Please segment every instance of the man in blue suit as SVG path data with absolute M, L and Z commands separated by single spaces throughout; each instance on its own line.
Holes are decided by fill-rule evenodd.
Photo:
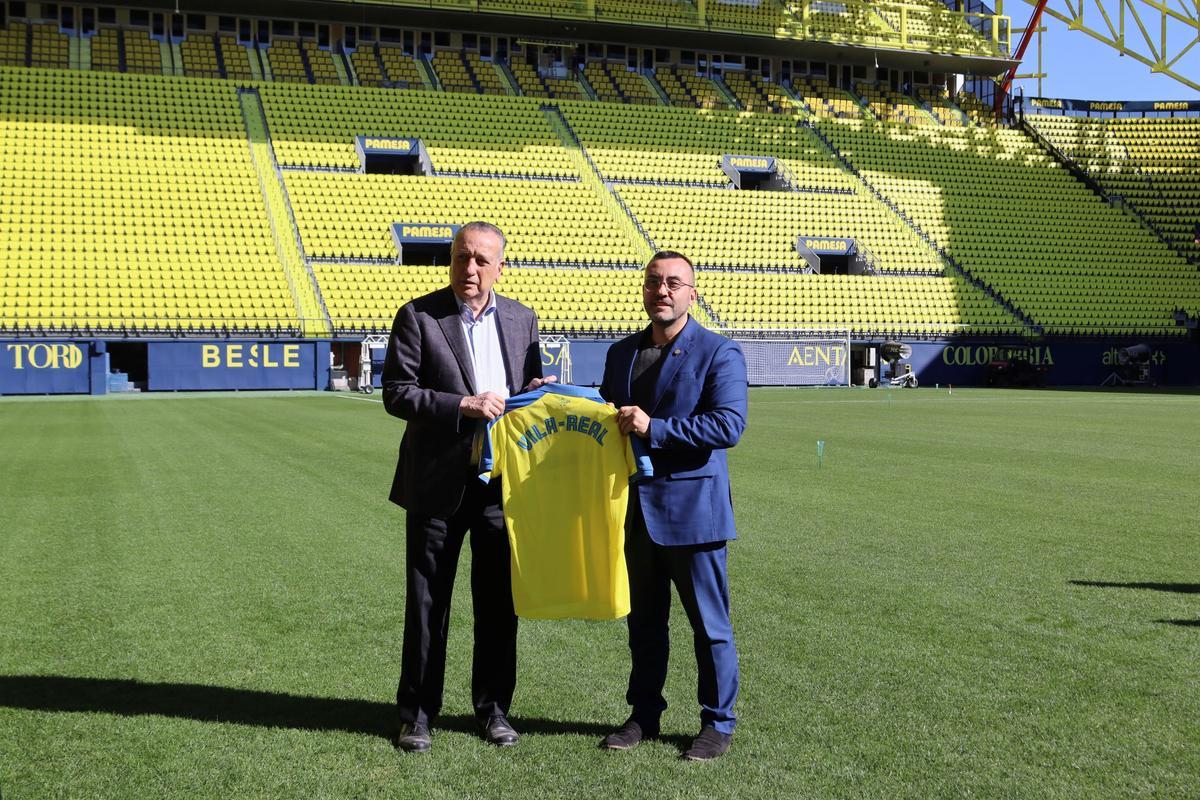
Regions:
M 747 412 L 747 373 L 743 353 L 736 343 L 705 329 L 689 316 L 689 308 L 696 300 L 694 268 L 688 258 L 670 250 L 655 253 L 644 272 L 643 303 L 651 321 L 647 329 L 613 345 L 607 354 L 601 394 L 618 408 L 621 431 L 648 441 L 655 476 L 632 487 L 626 523 L 626 557 L 630 579 L 631 607 L 628 623 L 632 665 L 627 696 L 632 712 L 628 720 L 600 743 L 605 748 L 623 751 L 659 734 L 659 719 L 667 704 L 662 694 L 667 674 L 670 585 L 674 583 L 693 630 L 702 729 L 683 757 L 699 762 L 714 759 L 729 750 L 736 719 L 732 709 L 738 690 L 738 663 L 731 625 L 725 542 L 736 537 L 725 450 L 736 445 L 745 427 Z

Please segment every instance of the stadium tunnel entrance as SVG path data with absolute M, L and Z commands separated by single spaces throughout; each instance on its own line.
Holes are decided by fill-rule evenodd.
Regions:
M 107 349 L 109 356 L 109 371 L 111 376 L 125 375 L 129 385 L 137 390 L 146 391 L 148 387 L 149 372 L 147 342 L 108 342 Z
M 455 224 L 438 224 L 397 222 L 392 225 L 393 243 L 397 249 L 397 264 L 438 265 L 449 265 L 452 242 L 461 225 Z
M 330 342 L 330 389 L 362 391 L 364 372 L 369 362 L 368 376 L 373 388 L 382 388 L 381 379 L 386 351 L 386 336 L 369 336 L 366 341 L 360 340 L 341 340 Z
M 870 344 L 860 344 L 852 343 L 850 350 L 850 385 L 855 386 L 869 386 L 877 384 L 879 380 L 878 351 L 877 346 Z

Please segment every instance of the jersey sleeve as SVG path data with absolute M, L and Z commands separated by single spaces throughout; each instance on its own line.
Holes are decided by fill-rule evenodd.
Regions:
M 503 437 L 506 426 L 505 421 L 507 416 L 504 415 L 488 422 L 486 426 L 481 426 L 477 435 L 479 443 L 478 476 L 482 482 L 487 483 L 493 478 L 499 476 L 502 472 Z M 501 445 L 498 449 L 495 445 L 495 441 L 500 441 Z
M 630 482 L 635 483 L 640 482 L 652 477 L 654 473 L 648 443 L 639 437 L 626 435 L 626 458 L 630 471 Z

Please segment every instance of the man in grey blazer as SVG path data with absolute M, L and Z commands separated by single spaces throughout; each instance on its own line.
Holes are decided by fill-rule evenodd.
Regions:
M 514 745 L 519 737 L 506 718 L 515 688 L 517 620 L 512 605 L 509 549 L 498 483 L 484 484 L 471 474 L 471 444 L 478 428 L 503 413 L 506 396 L 542 385 L 537 321 L 533 310 L 493 292 L 504 265 L 505 238 L 498 228 L 485 222 L 472 222 L 460 228 L 451 247 L 450 286 L 410 301 L 398 310 L 393 324 L 382 377 L 383 399 L 387 412 L 406 421 L 390 498 L 406 510 L 406 602 L 401 674 L 397 695 L 399 719 L 398 747 L 412 753 L 431 749 L 430 727 L 441 709 L 452 590 L 460 551 L 469 531 L 472 554 L 471 578 L 474 618 L 472 701 L 483 739 L 498 746 Z

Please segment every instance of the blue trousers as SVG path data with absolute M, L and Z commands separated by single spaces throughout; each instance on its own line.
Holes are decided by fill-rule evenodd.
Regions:
M 631 498 L 627 519 L 625 550 L 630 583 L 631 611 L 627 619 L 632 663 L 627 698 L 634 719 L 644 728 L 657 730 L 660 716 L 668 705 L 663 695 L 668 665 L 671 586 L 674 582 L 692 629 L 698 672 L 697 698 L 701 708 L 701 726 L 712 726 L 721 733 L 732 734 L 737 720 L 732 709 L 738 693 L 738 660 L 732 629 L 726 563 L 727 550 L 725 541 L 702 545 L 668 547 L 656 544 L 649 537 L 636 496 Z

